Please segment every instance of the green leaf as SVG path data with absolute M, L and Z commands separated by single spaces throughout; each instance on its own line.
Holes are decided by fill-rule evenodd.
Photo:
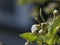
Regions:
M 57 34 L 56 36 L 55 34 L 54 43 L 58 43 L 59 42 L 59 38 L 60 38 Z
M 57 31 L 56 27 L 59 26 L 60 26 L 60 16 L 58 16 L 53 20 L 53 24 L 48 28 L 48 32 L 45 36 L 45 42 L 49 44 L 52 44 L 54 39 L 54 37 Z
M 18 35 L 26 40 L 29 40 L 31 42 L 36 40 L 37 38 L 37 36 L 29 32 L 21 34 Z
M 57 16 L 53 21 L 53 23 L 48 30 L 49 32 L 47 33 L 54 34 L 52 35 L 56 34 L 57 30 L 56 29 L 57 26 L 60 26 L 60 16 Z

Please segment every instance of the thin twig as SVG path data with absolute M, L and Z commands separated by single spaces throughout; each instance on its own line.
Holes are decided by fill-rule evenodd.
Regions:
M 42 8 L 40 8 L 40 15 L 43 22 L 45 22 L 44 18 L 42 14 Z

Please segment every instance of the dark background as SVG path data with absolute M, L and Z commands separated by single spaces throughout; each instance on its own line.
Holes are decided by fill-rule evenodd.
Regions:
M 21 6 L 16 4 L 16 0 L 0 0 L 0 42 L 3 42 L 3 45 L 24 45 L 25 41 L 26 40 L 23 40 L 20 36 L 19 38 L 19 34 L 24 33 L 22 32 L 30 31 L 31 26 L 34 22 L 32 18 L 29 16 L 32 8 L 34 6 L 32 4 L 24 5 L 26 6 Z

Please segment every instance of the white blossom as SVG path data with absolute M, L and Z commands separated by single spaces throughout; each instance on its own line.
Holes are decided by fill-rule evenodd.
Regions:
M 44 30 L 40 30 L 39 33 L 42 33 L 43 31 Z
M 33 26 L 32 24 L 31 31 L 33 33 L 38 30 L 40 29 L 36 27 L 40 27 L 39 26 L 38 24 L 34 24 Z

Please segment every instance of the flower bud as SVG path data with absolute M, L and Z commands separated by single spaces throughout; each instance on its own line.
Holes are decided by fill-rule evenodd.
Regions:
M 43 31 L 44 30 L 40 30 L 39 33 L 42 33 Z
M 35 18 L 36 22 L 40 23 L 40 20 L 37 18 Z
M 54 10 L 53 14 L 58 14 L 58 10 Z
M 41 28 L 45 34 L 46 32 L 47 34 L 49 25 L 48 23 L 41 23 Z
M 59 13 L 58 10 L 54 10 L 53 13 L 54 17 L 58 16 Z
M 33 26 L 32 24 L 31 31 L 32 33 L 36 33 L 39 29 L 40 31 L 40 24 L 34 24 Z
M 46 30 L 47 27 L 47 23 L 41 23 L 41 28 L 42 30 Z

